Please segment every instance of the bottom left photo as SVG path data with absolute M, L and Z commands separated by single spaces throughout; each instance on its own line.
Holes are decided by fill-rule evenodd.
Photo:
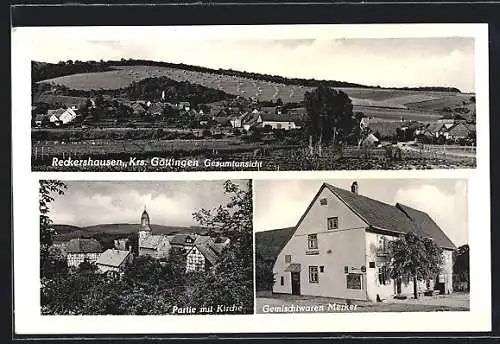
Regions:
M 40 222 L 40 310 L 42 315 L 147 315 L 254 314 L 252 194 L 252 180 L 89 181 L 39 180 Z

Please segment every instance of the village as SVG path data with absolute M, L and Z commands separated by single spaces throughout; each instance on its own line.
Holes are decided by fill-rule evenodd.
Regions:
M 247 99 L 242 97 L 193 106 L 188 102 L 169 103 L 165 99 L 164 90 L 159 101 L 143 100 L 132 100 L 103 96 L 101 101 L 104 115 L 96 119 L 92 113 L 96 111 L 96 100 L 92 98 L 75 97 L 59 95 L 44 94 L 37 99 L 37 105 L 32 106 L 33 129 L 67 129 L 87 131 L 120 128 L 129 130 L 147 128 L 160 130 L 170 134 L 170 138 L 231 138 L 237 136 L 245 137 L 258 130 L 266 133 L 255 139 L 263 141 L 274 141 L 288 137 L 291 141 L 294 136 L 293 131 L 299 131 L 307 125 L 308 119 L 307 111 L 301 102 L 283 104 L 279 98 L 276 102 L 260 102 L 254 98 Z M 370 109 L 353 113 L 360 121 L 360 127 L 366 130 L 366 135 L 360 139 L 359 145 L 368 146 L 377 146 L 385 142 L 413 142 L 422 144 L 475 146 L 476 142 L 475 116 L 471 117 L 467 107 L 457 107 L 456 109 L 444 108 L 439 119 L 428 121 L 406 119 L 402 114 L 399 120 L 381 118 L 370 114 Z M 71 141 L 78 141 L 78 135 L 74 135 Z M 464 109 L 469 115 L 463 115 Z
M 60 249 L 67 262 L 70 271 L 77 272 L 83 269 L 118 278 L 123 275 L 124 271 L 133 261 L 135 256 L 150 257 L 164 262 L 172 255 L 177 255 L 185 261 L 185 273 L 207 271 L 215 265 L 224 248 L 228 245 L 229 239 L 220 237 L 216 238 L 206 235 L 202 235 L 195 233 L 178 233 L 170 235 L 158 234 L 153 233 L 148 212 L 144 209 L 141 218 L 141 223 L 137 230 L 137 241 L 131 239 L 130 236 L 124 235 L 113 240 L 113 247 L 106 249 L 102 248 L 105 244 L 94 238 L 74 238 L 67 241 L 56 240 L 54 246 Z

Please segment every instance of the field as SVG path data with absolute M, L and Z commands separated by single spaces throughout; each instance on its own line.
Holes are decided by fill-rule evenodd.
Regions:
M 355 147 L 345 147 L 341 149 L 324 150 L 322 156 L 309 156 L 306 149 L 296 145 L 253 143 L 245 143 L 230 145 L 227 140 L 206 140 L 194 142 L 190 140 L 164 140 L 160 141 L 129 142 L 111 141 L 94 145 L 80 142 L 66 145 L 41 143 L 34 145 L 32 152 L 32 169 L 36 171 L 174 171 L 208 171 L 241 170 L 245 169 L 223 166 L 204 166 L 205 160 L 216 161 L 261 162 L 261 166 L 252 167 L 246 169 L 274 171 L 313 170 L 367 170 L 380 169 L 389 170 L 471 168 L 476 166 L 475 156 L 458 155 L 448 151 L 418 150 L 403 150 L 401 160 L 387 159 L 387 151 L 381 147 L 368 150 Z M 52 157 L 79 159 L 117 159 L 126 163 L 131 156 L 145 160 L 145 165 L 95 166 L 52 166 Z M 153 157 L 198 161 L 196 166 L 175 166 L 153 165 Z M 199 142 L 197 148 L 192 145 Z
M 253 151 L 264 143 L 243 143 L 236 138 L 231 139 L 176 140 L 86 140 L 78 142 L 63 144 L 55 142 L 34 142 L 32 146 L 32 156 L 35 160 L 42 159 L 49 159 L 55 155 L 62 158 L 69 157 L 76 158 L 99 157 L 115 157 L 119 155 L 132 156 L 153 156 L 157 154 L 165 156 L 167 154 L 171 157 L 181 157 L 186 155 L 209 154 L 218 155 L 219 153 L 230 152 L 232 153 Z M 270 149 L 274 146 L 266 146 Z
M 66 86 L 73 89 L 89 90 L 94 89 L 116 89 L 126 87 L 135 81 L 139 81 L 146 78 L 165 76 L 177 81 L 185 81 L 225 91 L 230 94 L 246 97 L 255 97 L 260 100 L 275 100 L 280 97 L 284 102 L 298 102 L 303 100 L 304 93 L 312 88 L 295 85 L 288 85 L 233 76 L 219 75 L 206 72 L 198 72 L 166 67 L 136 66 L 114 66 L 115 70 L 106 72 L 73 74 L 39 82 L 52 82 Z M 348 94 L 355 106 L 363 106 L 398 109 L 418 109 L 422 111 L 434 111 L 440 108 L 441 104 L 455 103 L 460 104 L 471 95 L 455 93 L 426 91 L 399 90 L 372 88 L 340 88 Z

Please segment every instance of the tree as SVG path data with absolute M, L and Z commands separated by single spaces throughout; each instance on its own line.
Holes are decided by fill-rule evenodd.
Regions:
M 359 121 L 353 118 L 352 103 L 346 93 L 329 88 L 326 84 L 322 84 L 311 92 L 304 93 L 304 103 L 310 119 L 309 128 L 309 132 L 313 139 L 316 143 L 320 142 L 325 144 L 348 141 L 357 143 L 356 130 L 359 129 Z
M 62 195 L 67 187 L 66 184 L 61 181 L 53 180 L 40 180 L 39 187 L 39 199 L 40 221 L 40 245 L 46 249 L 53 244 L 52 243 L 53 230 L 51 227 L 52 221 L 49 216 L 49 203 L 54 200 L 53 195 L 56 194 Z
M 217 263 L 212 270 L 203 275 L 201 279 L 192 284 L 191 298 L 202 305 L 230 305 L 234 304 L 243 306 L 243 313 L 253 312 L 253 224 L 252 187 L 250 179 L 244 187 L 228 180 L 224 184 L 224 192 L 230 196 L 230 200 L 226 205 L 222 205 L 215 209 L 209 210 L 203 209 L 193 214 L 195 220 L 208 229 L 211 236 L 223 236 L 231 240 L 222 253 Z M 208 289 L 212 292 L 207 293 Z
M 40 180 L 39 185 L 39 200 L 40 222 L 40 269 L 41 277 L 51 276 L 58 270 L 64 269 L 65 265 L 65 260 L 59 252 L 50 249 L 53 243 L 53 237 L 54 231 L 51 225 L 52 221 L 49 215 L 49 203 L 54 200 L 53 195 L 55 194 L 62 195 L 67 187 L 63 182 L 55 180 Z
M 432 278 L 440 272 L 443 261 L 442 249 L 436 245 L 432 239 L 426 238 L 411 232 L 410 232 L 389 243 L 389 248 L 391 261 L 390 266 L 390 274 L 392 279 L 399 279 L 406 283 L 413 280 L 414 298 L 418 299 L 417 286 L 417 281 L 427 280 Z
M 255 269 L 256 267 L 256 277 L 255 275 L 256 283 L 256 291 L 265 290 L 272 290 L 275 280 L 274 274 L 272 270 L 273 266 L 273 263 L 267 262 L 262 258 L 261 254 L 257 253 L 256 256 Z
M 470 282 L 469 259 L 469 246 L 470 245 L 466 244 L 459 247 L 453 254 L 453 275 L 456 282 L 461 283 L 467 283 L 467 290 L 470 291 Z

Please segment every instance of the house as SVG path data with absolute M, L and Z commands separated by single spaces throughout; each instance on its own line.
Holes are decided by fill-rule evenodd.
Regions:
M 461 122 L 454 125 L 447 130 L 444 134 L 446 138 L 451 139 L 463 139 L 468 138 L 471 133 L 471 127 L 465 123 Z
M 401 122 L 391 121 L 369 121 L 368 126 L 369 130 L 380 140 L 392 140 L 397 138 L 398 132 L 401 126 Z
M 444 293 L 452 292 L 452 253 L 456 248 L 444 233 L 428 214 L 401 204 L 391 205 L 358 194 L 358 184 L 354 181 L 350 191 L 325 183 L 321 187 L 298 222 L 292 235 L 278 255 L 273 267 L 276 281 L 272 289 L 276 293 L 332 297 L 346 299 L 375 301 L 379 298 L 386 299 L 398 294 L 413 294 L 413 282 L 406 284 L 400 280 L 393 281 L 388 274 L 389 257 L 388 252 L 388 242 L 405 233 L 414 232 L 433 239 L 437 245 L 443 249 L 444 261 L 441 273 L 431 280 L 417 283 L 417 290 L 434 289 Z
M 145 105 L 139 102 L 132 102 L 134 103 L 130 104 L 130 107 L 132 110 L 133 115 L 140 116 L 144 115 L 146 112 L 146 110 Z
M 77 238 L 75 239 L 71 239 L 65 246 L 64 250 L 66 254 L 67 263 L 69 267 L 78 267 L 82 262 L 87 261 L 90 263 L 94 263 L 98 258 L 103 251 L 102 245 L 95 239 L 89 239 Z
M 49 118 L 46 115 L 42 114 L 36 114 L 34 118 L 34 125 L 37 127 L 41 127 L 49 122 Z
M 370 133 L 364 138 L 359 141 L 359 146 L 366 147 L 376 147 L 380 142 L 380 141 L 374 134 Z
M 427 127 L 423 129 L 421 134 L 425 134 L 426 132 L 430 134 L 434 137 L 438 137 L 444 134 L 447 130 L 447 128 L 445 124 L 438 121 L 436 122 L 431 122 Z
M 151 228 L 149 215 L 145 208 L 141 216 L 141 224 L 138 233 L 138 251 L 139 255 L 144 256 L 146 255 L 155 258 L 167 258 L 169 254 L 170 248 L 171 246 L 166 236 L 162 235 L 154 235 Z
M 77 115 L 73 109 L 69 108 L 65 109 L 64 108 L 60 108 L 58 109 L 52 110 L 48 110 L 47 113 L 50 122 L 55 124 L 56 125 L 67 124 L 73 121 L 77 116 Z
M 218 259 L 220 252 L 217 251 L 214 246 L 210 244 L 208 245 L 196 244 L 190 248 L 187 252 L 186 257 L 186 272 L 200 271 L 204 271 L 215 265 Z
M 119 250 L 112 248 L 102 253 L 97 260 L 96 264 L 100 273 L 106 273 L 110 272 L 115 273 L 122 273 L 127 264 L 131 263 L 133 259 L 133 256 L 131 252 L 127 250 Z
M 181 110 L 190 111 L 191 106 L 189 102 L 179 102 L 178 105 L 178 109 Z
M 449 128 L 454 125 L 460 123 L 465 123 L 468 121 L 463 116 L 456 114 L 445 114 L 436 122 L 444 124 L 447 128 Z
M 397 131 L 397 135 L 399 140 L 407 141 L 410 140 L 414 139 L 416 133 L 421 131 L 420 130 L 425 126 L 421 122 L 415 121 L 406 121 L 402 123 Z
M 146 115 L 153 116 L 159 116 L 163 115 L 166 105 L 162 103 L 152 103 L 145 112 Z
M 245 112 L 245 113 L 232 116 L 229 120 L 232 127 L 235 128 L 242 128 L 243 124 L 243 120 L 248 116 L 248 112 Z
M 285 130 L 300 129 L 300 125 L 296 122 L 299 120 L 298 116 L 295 116 L 288 114 L 260 113 L 258 121 L 260 123 L 259 126 L 266 127 L 270 127 L 273 129 L 283 129 Z
M 198 271 L 201 269 L 206 269 L 215 264 L 215 260 L 220 254 L 223 248 L 229 244 L 228 238 L 221 238 L 215 239 L 209 236 L 192 233 L 186 234 L 180 233 L 172 235 L 157 235 L 153 234 L 150 224 L 150 218 L 145 208 L 141 216 L 141 224 L 139 230 L 138 248 L 140 256 L 148 256 L 158 259 L 163 259 L 168 257 L 172 249 L 175 249 L 182 254 L 186 255 L 186 271 Z
M 114 243 L 114 248 L 120 250 L 129 250 L 128 239 L 122 238 L 120 239 L 115 239 L 113 243 Z
M 242 118 L 242 126 L 245 131 L 249 131 L 250 129 L 251 128 L 258 125 L 261 121 L 259 114 L 257 113 L 252 112 Z

